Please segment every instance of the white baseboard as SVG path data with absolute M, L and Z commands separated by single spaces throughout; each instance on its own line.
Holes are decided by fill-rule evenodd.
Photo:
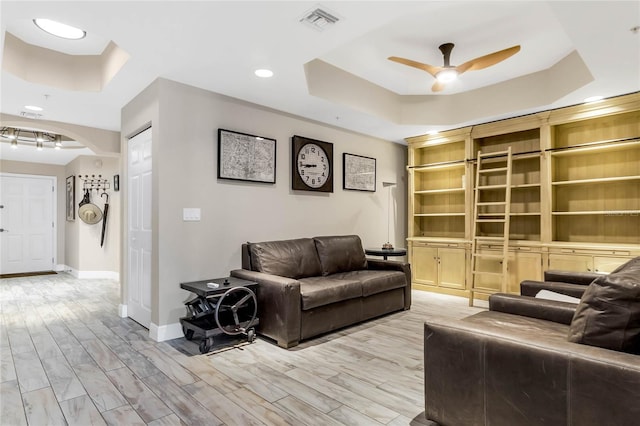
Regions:
M 62 272 L 70 270 L 68 269 L 70 268 L 63 264 L 58 264 L 54 267 L 54 271 L 58 272 Z
M 127 305 L 119 304 L 118 307 L 118 313 L 120 318 L 125 318 L 128 316 L 127 313 Z
M 181 323 L 175 323 L 162 326 L 159 326 L 151 322 L 149 330 L 149 337 L 155 341 L 160 342 L 177 338 L 180 338 L 184 336 L 182 329 Z
M 112 271 L 81 271 L 65 266 L 65 270 L 69 272 L 73 277 L 80 279 L 111 279 L 119 282 L 119 273 Z

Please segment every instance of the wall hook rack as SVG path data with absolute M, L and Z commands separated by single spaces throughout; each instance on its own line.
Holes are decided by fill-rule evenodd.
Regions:
M 96 176 L 97 175 L 91 174 L 93 175 L 81 175 L 77 176 L 83 181 L 83 190 L 95 190 L 99 192 L 104 191 L 110 189 L 111 185 L 109 180 L 104 178 L 100 174 Z

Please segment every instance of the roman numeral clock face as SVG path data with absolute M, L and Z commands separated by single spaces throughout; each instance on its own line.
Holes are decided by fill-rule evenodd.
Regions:
M 333 192 L 332 163 L 332 155 L 333 153 L 332 144 L 294 136 L 293 143 L 293 180 L 292 178 L 293 189 L 326 192 Z

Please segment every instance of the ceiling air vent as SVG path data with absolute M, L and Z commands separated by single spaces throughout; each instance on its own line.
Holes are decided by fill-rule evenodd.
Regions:
M 26 111 L 21 111 L 20 114 L 20 116 L 31 119 L 40 119 L 42 116 L 43 115 L 38 113 Z
M 311 10 L 304 14 L 300 21 L 306 25 L 311 27 L 319 31 L 323 31 L 327 27 L 338 22 L 339 18 L 332 11 L 331 13 L 323 9 L 317 7 Z

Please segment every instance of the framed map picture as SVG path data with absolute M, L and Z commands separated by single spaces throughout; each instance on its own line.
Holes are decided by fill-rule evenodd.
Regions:
M 377 159 L 348 153 L 343 153 L 343 188 L 346 190 L 354 190 L 374 192 L 376 191 L 376 160 Z
M 268 138 L 218 128 L 218 169 L 217 178 L 226 179 L 270 183 L 276 183 L 276 140 Z

